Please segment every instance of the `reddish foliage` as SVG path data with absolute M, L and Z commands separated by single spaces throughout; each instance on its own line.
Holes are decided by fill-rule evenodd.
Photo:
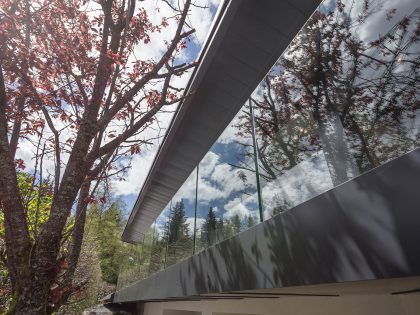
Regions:
M 190 0 L 168 17 L 155 24 L 150 21 L 148 13 L 144 8 L 135 8 L 136 0 L 102 0 L 96 1 L 74 0 L 40 0 L 28 1 L 0 0 L 0 158 L 6 162 L 0 165 L 0 174 L 9 179 L 6 184 L 0 183 L 0 197 L 6 219 L 10 221 L 10 230 L 14 236 L 5 241 L 11 244 L 7 249 L 17 272 L 11 271 L 12 281 L 29 292 L 38 303 L 46 303 L 45 293 L 51 288 L 49 300 L 53 302 L 55 308 L 62 304 L 72 289 L 68 279 L 73 272 L 81 237 L 84 228 L 79 228 L 73 235 L 68 266 L 57 263 L 63 230 L 83 184 L 95 180 L 100 181 L 112 176 L 121 176 L 126 170 L 130 163 L 122 164 L 121 159 L 130 160 L 130 155 L 141 153 L 141 146 L 147 142 L 138 135 L 153 123 L 156 115 L 163 107 L 180 101 L 183 97 L 182 90 L 171 86 L 172 77 L 182 75 L 196 63 L 179 64 L 177 58 L 181 50 L 186 48 L 187 39 L 194 31 L 185 23 L 189 10 Z M 15 157 L 17 149 L 24 140 L 33 145 L 38 172 L 35 180 L 42 180 L 41 160 L 54 160 L 55 168 L 49 179 L 53 184 L 53 200 L 48 221 L 32 247 L 25 224 L 25 204 L 20 200 L 7 197 L 20 195 L 16 182 L 16 168 L 25 169 L 25 161 Z M 134 53 L 153 40 L 153 33 L 161 32 L 173 23 L 177 31 L 167 43 L 167 49 L 161 56 L 147 57 Z M 53 287 L 48 272 L 58 265 L 58 269 L 70 275 L 62 284 Z M 77 211 L 84 215 L 86 204 L 96 202 L 93 194 L 87 191 L 77 204 Z M 33 248 L 30 259 L 21 255 L 28 247 Z M 33 262 L 31 273 L 19 271 L 27 269 L 27 261 Z M 16 305 L 23 308 L 26 302 L 23 297 Z M 43 286 L 47 286 L 47 290 L 37 290 Z

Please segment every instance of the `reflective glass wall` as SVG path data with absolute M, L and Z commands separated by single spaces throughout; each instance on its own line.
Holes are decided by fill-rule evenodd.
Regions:
M 198 205 L 197 210 L 202 220 L 200 233 L 201 249 L 207 248 L 248 228 L 259 222 L 259 206 L 257 194 L 254 157 L 248 153 L 253 144 L 251 135 L 241 133 L 239 127 L 244 120 L 250 121 L 249 109 L 245 105 L 231 123 L 222 134 L 199 164 L 198 197 Z
M 267 215 L 274 215 L 291 208 L 331 188 L 418 147 L 420 139 L 419 128 L 420 124 L 419 113 L 420 10 L 418 1 L 407 0 L 400 2 L 383 0 L 379 1 L 324 1 L 251 97 L 255 110 L 256 134 L 258 141 L 259 165 L 264 208 Z M 244 132 L 251 132 L 245 125 Z
M 145 238 L 144 244 L 136 252 L 139 257 L 124 265 L 121 275 L 129 274 L 130 282 L 149 275 L 253 226 L 263 220 L 279 214 L 392 159 L 419 147 L 420 141 L 420 42 L 420 8 L 417 0 L 395 1 L 387 0 L 343 1 L 328 0 L 323 2 L 272 69 L 260 84 L 175 196 Z M 141 268 L 142 262 L 148 266 Z

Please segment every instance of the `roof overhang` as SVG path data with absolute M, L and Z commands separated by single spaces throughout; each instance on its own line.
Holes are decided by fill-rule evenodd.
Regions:
M 138 197 L 123 233 L 121 240 L 132 243 L 139 242 L 144 234 L 166 206 L 196 166 L 208 151 L 248 98 L 305 23 L 321 1 L 317 0 L 261 1 L 256 0 L 238 1 L 231 0 L 222 3 L 210 34 L 199 58 L 199 65 L 195 70 L 186 89 L 187 95 L 191 95 L 179 106 Z

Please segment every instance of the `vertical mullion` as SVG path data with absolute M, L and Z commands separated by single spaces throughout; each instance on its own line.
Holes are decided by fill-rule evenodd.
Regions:
M 251 121 L 251 129 L 253 145 L 254 156 L 255 170 L 256 178 L 257 190 L 258 202 L 259 210 L 260 222 L 264 221 L 263 213 L 263 209 L 262 198 L 260 182 L 259 169 L 259 163 L 258 165 L 259 158 L 258 154 L 257 143 L 255 135 L 255 124 L 254 113 L 251 98 L 249 98 L 249 102 Z
M 195 199 L 194 218 L 194 222 L 193 241 L 193 255 L 195 254 L 196 242 L 196 226 L 197 214 L 198 196 L 198 185 L 199 167 L 199 163 L 196 168 L 196 184 Z
M 170 205 L 170 210 L 168 220 L 168 232 L 166 246 L 164 262 L 164 269 L 166 269 L 167 259 L 168 250 L 169 244 L 170 230 L 170 222 L 172 210 L 172 200 L 171 198 Z
M 150 277 L 151 269 L 152 261 L 153 249 L 155 238 L 156 223 L 157 219 L 156 219 L 154 223 L 153 233 L 151 247 L 150 252 L 149 269 L 149 275 Z

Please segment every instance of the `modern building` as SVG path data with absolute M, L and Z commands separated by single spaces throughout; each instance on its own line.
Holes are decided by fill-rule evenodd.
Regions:
M 315 0 L 226 0 L 220 6 L 213 27 L 186 90 L 191 95 L 178 108 L 130 216 L 122 237 L 128 243 L 144 243 L 122 266 L 118 288 L 111 302 L 138 314 L 153 315 L 230 315 L 315 314 L 420 314 L 420 76 L 420 10 L 418 0 L 367 0 L 363 1 Z

